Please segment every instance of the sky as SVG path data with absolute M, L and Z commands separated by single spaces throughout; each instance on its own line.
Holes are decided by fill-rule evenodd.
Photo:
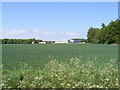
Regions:
M 120 20 L 120 2 L 119 0 L 118 7 L 118 16 Z
M 0 0 L 3 2 L 118 2 L 120 0 Z
M 45 40 L 63 40 L 75 38 L 87 38 L 87 34 L 88 30 L 90 27 L 101 28 L 101 24 L 104 23 L 107 25 L 113 20 L 113 21 L 117 19 L 118 17 L 118 3 L 116 2 L 3 2 L 2 5 L 2 38 L 11 38 L 16 39 L 14 38 L 22 39 L 33 38 Z

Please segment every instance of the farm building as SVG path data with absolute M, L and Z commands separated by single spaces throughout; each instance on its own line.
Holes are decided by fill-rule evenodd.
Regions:
M 35 40 L 34 42 L 33 40 L 31 44 L 35 44 Z
M 54 42 L 56 43 L 68 43 L 68 40 L 58 40 L 56 41 Z
M 78 43 L 82 44 L 86 42 L 81 42 L 81 40 L 68 40 L 68 43 Z
M 81 40 L 59 40 L 54 42 L 55 43 L 78 43 L 82 44 L 86 42 L 81 42 Z
M 39 44 L 46 44 L 46 42 L 39 42 Z

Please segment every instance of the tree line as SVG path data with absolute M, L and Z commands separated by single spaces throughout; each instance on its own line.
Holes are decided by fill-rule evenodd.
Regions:
M 101 28 L 92 28 L 94 27 L 89 28 L 87 35 L 88 40 L 87 38 L 86 42 L 88 43 L 103 44 L 114 44 L 112 43 L 120 44 L 120 20 L 115 20 L 117 21 L 112 21 L 108 24 L 110 25 L 105 26 L 105 25 L 103 22 L 101 26 L 103 27 Z
M 2 44 L 31 44 L 33 41 L 38 44 L 40 42 L 42 42 L 42 40 L 37 40 L 34 38 L 30 39 L 2 39 Z

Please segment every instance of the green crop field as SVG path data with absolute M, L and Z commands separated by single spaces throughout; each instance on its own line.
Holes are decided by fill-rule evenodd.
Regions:
M 2 73 L 2 82 L 1 87 L 6 88 L 57 88 L 118 88 L 118 45 L 113 45 L 93 44 L 49 44 L 41 45 L 35 44 L 37 45 L 25 44 L 21 44 L 17 45 L 13 44 L 9 44 L 7 45 L 3 45 L 2 48 L 3 52 L 2 53 L 2 66 L 1 66 L 3 70 Z

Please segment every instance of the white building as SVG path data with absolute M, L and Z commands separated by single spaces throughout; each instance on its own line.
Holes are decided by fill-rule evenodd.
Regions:
M 85 44 L 85 42 L 80 42 L 83 40 L 69 40 L 68 39 L 69 43 L 74 43 Z
M 68 43 L 68 40 L 58 40 L 56 41 L 54 42 L 56 43 Z
M 46 44 L 46 42 L 39 42 L 39 44 Z
M 74 40 L 70 40 L 71 43 L 74 43 Z

